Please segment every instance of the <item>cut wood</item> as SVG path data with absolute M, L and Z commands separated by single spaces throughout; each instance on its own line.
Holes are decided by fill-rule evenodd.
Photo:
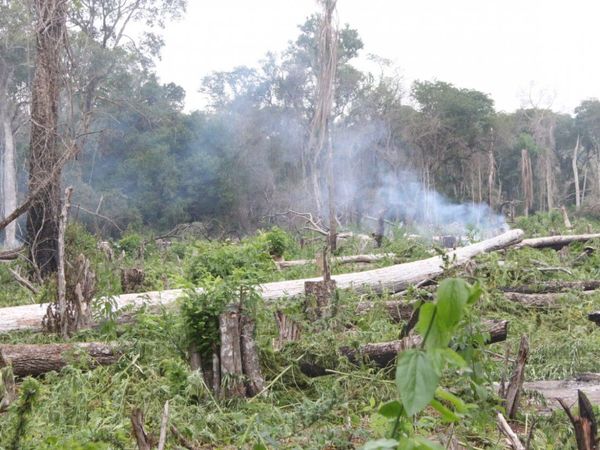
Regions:
M 417 347 L 421 344 L 422 340 L 421 336 L 413 335 L 402 339 L 387 342 L 362 344 L 357 348 L 344 346 L 339 348 L 339 353 L 344 356 L 353 364 L 369 363 L 381 368 L 387 367 L 395 361 L 398 354 L 404 350 Z M 483 322 L 484 330 L 490 333 L 490 338 L 487 343 L 493 343 L 506 340 L 508 327 L 508 321 L 502 320 L 491 320 Z M 301 362 L 300 367 L 301 371 L 308 376 L 313 377 L 322 376 L 328 374 L 327 369 L 317 363 L 311 362 Z M 306 361 L 311 361 L 310 354 Z
M 574 416 L 570 409 L 569 405 L 563 400 L 559 398 L 559 402 L 569 418 L 574 428 L 578 450 L 597 450 L 598 446 L 597 433 L 597 421 L 591 403 L 585 394 L 579 389 L 577 393 L 578 398 L 579 416 Z
M 562 408 L 558 400 L 561 399 L 568 404 L 574 404 L 578 399 L 578 390 L 584 392 L 592 404 L 600 404 L 600 374 L 588 373 L 569 380 L 543 380 L 523 383 L 523 388 L 525 392 L 534 392 L 545 399 L 548 407 L 553 410 Z
M 220 342 L 221 384 L 221 393 L 224 398 L 229 399 L 235 397 L 244 397 L 245 393 L 245 388 L 242 378 L 243 374 L 242 365 L 242 353 L 240 341 L 239 315 L 238 311 L 227 311 L 219 316 Z
M 243 314 L 240 319 L 240 329 L 242 364 L 243 373 L 246 378 L 246 388 L 249 396 L 254 396 L 263 391 L 265 387 L 265 381 L 261 369 L 258 350 L 254 336 L 255 332 L 255 322 Z
M 387 313 L 394 322 L 400 322 L 409 320 L 413 313 L 415 305 L 406 301 L 387 301 L 385 302 L 361 302 L 356 305 L 355 313 L 359 315 L 364 315 L 374 310 L 381 309 Z
M 59 371 L 73 361 L 77 361 L 82 354 L 89 359 L 92 367 L 100 365 L 107 365 L 115 363 L 119 357 L 119 352 L 114 345 L 99 343 L 76 343 L 74 344 L 28 344 L 0 345 L 0 367 L 11 366 L 15 376 L 21 377 L 30 376 L 35 376 L 52 371 Z
M 335 257 L 331 258 L 331 263 L 336 264 L 370 263 L 378 262 L 387 259 L 394 259 L 396 255 L 391 253 L 387 253 L 385 254 L 373 254 L 355 255 Z M 317 259 L 303 259 L 301 260 L 280 261 L 275 263 L 281 268 L 285 268 L 294 267 L 312 264 L 317 264 Z
M 579 280 L 575 281 L 552 281 L 535 284 L 530 284 L 513 287 L 506 287 L 501 289 L 502 291 L 509 292 L 527 294 L 558 293 L 561 292 L 567 292 L 571 290 L 579 290 L 584 291 L 600 289 L 600 280 Z
M 335 275 L 331 278 L 336 281 L 338 289 L 350 289 L 360 293 L 371 292 L 398 292 L 424 280 L 433 279 L 444 273 L 444 257 L 437 256 L 426 259 L 362 272 Z M 521 241 L 524 233 L 520 230 L 512 230 L 493 238 L 448 252 L 445 258 L 450 266 L 460 266 L 480 254 L 506 248 Z M 41 322 L 48 304 L 0 308 L 0 333 L 22 330 L 39 331 L 41 327 Z M 139 307 L 143 305 L 159 305 L 166 306 L 172 304 L 185 293 L 185 289 L 176 289 L 133 294 L 126 294 L 113 297 L 117 310 L 126 307 Z M 258 290 L 266 301 L 297 297 L 304 293 L 304 285 L 306 281 L 317 281 L 321 278 L 312 278 L 269 283 L 258 286 Z
M 505 408 L 509 419 L 515 419 L 519 404 L 525 373 L 525 365 L 528 359 L 529 347 L 527 336 L 523 335 L 521 338 L 518 355 L 506 392 L 505 401 Z
M 600 239 L 600 233 L 592 233 L 594 234 L 570 235 L 565 235 L 551 236 L 536 238 L 524 239 L 514 247 L 517 248 L 530 247 L 535 248 L 552 248 L 557 250 L 574 242 L 585 242 L 594 239 Z
M 525 294 L 513 292 L 505 292 L 504 296 L 507 300 L 522 304 L 524 306 L 534 308 L 547 308 L 557 303 L 562 298 L 569 294 L 567 293 L 553 293 L 531 294 Z M 584 291 L 577 293 L 580 295 L 594 295 L 597 291 Z
M 517 435 L 512 429 L 502 414 L 498 412 L 497 417 L 499 430 L 504 434 L 511 449 L 516 450 L 525 450 L 525 448 Z
M 600 326 L 600 311 L 596 311 L 588 314 L 588 320 L 592 321 L 593 322 L 597 325 Z
M 287 316 L 280 310 L 276 310 L 274 314 L 278 329 L 278 338 L 273 340 L 273 349 L 277 351 L 281 350 L 287 343 L 297 341 L 300 336 L 301 329 L 298 323 Z

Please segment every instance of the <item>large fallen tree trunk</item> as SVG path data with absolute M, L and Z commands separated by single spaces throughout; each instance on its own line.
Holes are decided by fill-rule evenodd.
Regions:
M 352 363 L 357 365 L 363 362 L 371 364 L 381 368 L 387 367 L 395 361 L 397 355 L 402 351 L 420 346 L 422 342 L 421 336 L 417 335 L 413 335 L 403 339 L 379 343 L 371 343 L 363 344 L 357 348 L 353 347 L 339 347 L 339 353 L 344 356 Z M 489 320 L 484 322 L 483 326 L 484 330 L 490 334 L 490 338 L 487 342 L 488 344 L 505 341 L 507 337 L 508 327 L 508 321 L 504 320 Z M 301 362 L 300 367 L 301 371 L 306 375 L 312 377 L 325 376 L 328 372 L 326 368 L 317 363 L 311 362 Z M 307 355 L 307 361 L 311 361 L 310 355 Z
M 444 273 L 444 265 L 451 267 L 460 266 L 480 254 L 505 248 L 522 241 L 523 234 L 522 230 L 512 230 L 493 238 L 448 252 L 444 259 L 440 256 L 363 272 L 345 274 L 332 276 L 332 280 L 336 281 L 338 289 L 350 289 L 359 292 L 397 292 L 421 281 L 438 277 Z M 0 333 L 22 330 L 40 331 L 43 317 L 48 304 L 0 308 Z M 184 294 L 183 288 L 174 290 L 156 291 L 139 294 L 127 294 L 113 297 L 116 308 L 163 305 L 165 306 L 173 303 Z M 277 282 L 260 285 L 258 289 L 265 301 L 269 301 L 303 295 L 306 281 L 319 281 L 321 278 L 312 278 Z
M 385 259 L 394 259 L 395 254 L 388 253 L 386 254 L 375 254 L 355 255 L 335 257 L 331 259 L 331 263 L 336 264 L 368 263 L 378 262 Z M 300 266 L 317 263 L 316 259 L 304 259 L 300 260 L 278 261 L 277 264 L 280 268 L 286 268 Z
M 525 391 L 535 392 L 542 396 L 546 401 L 549 408 L 554 410 L 561 408 L 558 398 L 570 405 L 576 402 L 578 397 L 578 390 L 582 390 L 593 404 L 600 404 L 600 374 L 590 373 L 578 376 L 572 380 L 546 380 L 529 382 L 525 382 L 523 386 Z
M 82 357 L 89 358 L 90 366 L 107 365 L 115 363 L 119 357 L 119 353 L 114 345 L 99 343 L 75 343 L 73 344 L 32 344 L 0 345 L 0 367 L 10 365 L 15 375 L 20 377 L 35 376 L 52 371 L 59 371 L 71 362 L 77 361 Z
M 579 280 L 575 281 L 552 281 L 535 284 L 530 284 L 513 287 L 505 287 L 501 289 L 501 291 L 525 294 L 533 294 L 556 293 L 567 292 L 571 290 L 586 291 L 600 289 L 600 280 Z
M 572 235 L 567 235 L 551 236 L 536 238 L 524 239 L 514 247 L 517 248 L 530 247 L 535 248 L 548 248 L 559 249 L 575 242 L 585 242 L 594 239 L 600 239 L 600 233 L 596 233 L 594 234 Z

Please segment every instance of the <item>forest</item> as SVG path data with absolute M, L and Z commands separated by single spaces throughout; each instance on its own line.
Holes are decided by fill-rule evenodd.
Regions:
M 189 111 L 183 87 L 162 81 L 157 72 L 166 29 L 185 16 L 187 0 L 0 0 L 0 449 L 296 449 L 599 449 L 600 395 L 600 99 L 586 98 L 571 113 L 557 112 L 546 98 L 531 94 L 526 105 L 512 112 L 498 111 L 490 94 L 439 80 L 405 81 L 398 66 L 384 56 L 367 55 L 376 71 L 359 70 L 355 62 L 365 49 L 359 30 L 336 21 L 337 0 L 317 0 L 284 51 L 268 53 L 252 67 L 231 64 L 232 70 L 196 74 L 206 107 Z

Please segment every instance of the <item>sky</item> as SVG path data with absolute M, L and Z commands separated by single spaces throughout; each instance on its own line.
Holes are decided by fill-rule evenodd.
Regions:
M 338 0 L 338 23 L 356 28 L 365 45 L 358 59 L 353 62 L 358 68 L 376 70 L 367 58 L 370 53 L 391 60 L 398 69 L 407 90 L 414 80 L 448 81 L 458 87 L 479 90 L 493 97 L 497 109 L 509 112 L 523 106 L 551 107 L 555 110 L 569 113 L 583 100 L 600 96 L 600 40 L 597 22 L 600 15 L 600 2 L 591 0 Z M 298 25 L 320 8 L 315 0 L 188 0 L 188 9 L 183 19 L 167 25 L 164 34 L 166 44 L 157 67 L 162 82 L 176 82 L 187 91 L 186 110 L 203 109 L 206 100 L 198 91 L 203 77 L 214 71 L 228 70 L 241 65 L 255 66 L 267 52 L 280 52 L 299 34 Z

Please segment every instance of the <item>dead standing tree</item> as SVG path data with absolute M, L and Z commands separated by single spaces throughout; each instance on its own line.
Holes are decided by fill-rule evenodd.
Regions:
M 45 183 L 48 174 L 52 173 L 54 177 L 32 201 L 28 209 L 27 236 L 32 260 L 43 275 L 55 272 L 58 266 L 57 255 L 60 202 L 60 170 L 56 170 L 61 161 L 61 155 L 57 131 L 58 125 L 58 107 L 62 69 L 61 60 L 66 31 L 67 0 L 34 0 L 34 7 L 36 18 L 35 36 L 36 42 L 36 62 L 32 87 L 31 110 L 31 133 L 29 163 L 29 192 L 35 192 L 41 183 Z
M 329 215 L 329 244 L 332 251 L 336 249 L 336 215 L 334 198 L 335 194 L 333 168 L 333 146 L 331 133 L 332 111 L 333 106 L 337 63 L 337 56 L 338 34 L 333 25 L 333 18 L 337 0 L 320 0 L 324 10 L 319 29 L 318 42 L 316 93 L 316 102 L 314 114 L 311 122 L 309 139 L 307 149 L 311 164 L 311 172 L 312 188 L 318 216 L 322 215 L 321 187 L 320 180 L 322 178 L 320 169 L 323 152 L 327 149 L 327 184 Z

